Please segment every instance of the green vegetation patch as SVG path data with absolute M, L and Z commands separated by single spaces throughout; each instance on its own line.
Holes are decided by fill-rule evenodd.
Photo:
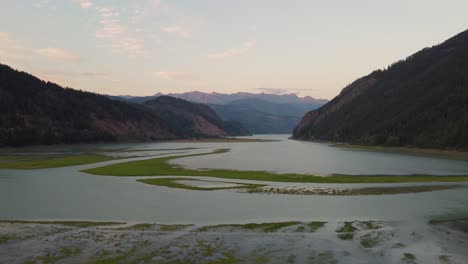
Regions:
M 343 226 L 337 229 L 336 232 L 339 233 L 349 233 L 357 231 L 358 229 L 353 226 L 353 222 L 345 221 L 347 222 L 344 222 Z
M 14 238 L 16 237 L 14 237 L 10 235 L 0 234 L 0 244 L 1 244 L 9 242 L 16 239 Z
M 261 223 L 238 224 L 228 224 L 222 225 L 208 226 L 202 227 L 194 231 L 197 232 L 208 232 L 224 228 L 239 229 L 256 231 L 267 232 L 274 232 L 287 227 L 301 224 L 301 222 L 294 221 L 291 221 L 287 222 L 283 222 Z
M 379 245 L 387 238 L 386 233 L 382 232 L 372 232 L 365 235 L 360 238 L 360 243 L 362 247 L 367 248 L 372 248 Z
M 350 240 L 354 239 L 354 235 L 355 233 L 358 229 L 353 226 L 353 222 L 349 222 L 348 221 L 344 222 L 343 226 L 337 229 L 336 232 L 338 233 L 338 237 L 343 240 Z
M 189 185 L 178 182 L 179 181 L 200 181 L 199 179 L 187 178 L 161 178 L 157 179 L 152 178 L 148 179 L 137 180 L 140 182 L 147 184 L 167 187 L 172 188 L 187 189 L 191 190 L 208 191 L 228 189 L 254 188 L 265 185 L 251 184 L 238 183 L 230 182 L 215 182 L 213 183 L 228 184 L 235 184 L 235 186 L 217 187 L 201 187 Z
M 416 262 L 416 256 L 414 254 L 408 253 L 404 253 L 402 260 L 404 263 L 409 264 L 415 264 Z
M 327 222 L 320 222 L 316 221 L 314 222 L 310 222 L 305 225 L 309 227 L 311 232 L 314 232 L 320 228 L 321 228 L 325 226 Z
M 443 264 L 449 264 L 451 263 L 450 256 L 446 255 L 441 255 L 438 257 L 440 262 Z
M 124 153 L 143 152 L 162 151 L 175 151 L 192 150 L 196 150 L 201 148 L 189 147 L 185 147 L 187 148 L 174 148 L 156 149 L 113 149 L 105 150 L 106 153 Z
M 19 224 L 39 224 L 56 225 L 60 225 L 83 228 L 100 226 L 121 225 L 126 223 L 118 222 L 102 222 L 80 221 L 34 221 L 12 220 L 0 220 L 0 223 Z
M 129 227 L 120 228 L 120 230 L 131 230 L 140 231 L 144 231 L 152 229 L 155 225 L 156 224 L 141 223 L 143 224 L 136 224 Z
M 37 169 L 54 168 L 89 164 L 106 161 L 113 160 L 114 158 L 108 156 L 93 154 L 82 154 L 84 155 L 63 156 L 57 157 L 57 155 L 44 155 L 22 156 L 10 156 L 6 157 L 4 156 L 0 157 L 0 160 L 5 160 L 10 159 L 6 162 L 0 162 L 0 169 L 25 169 L 23 170 Z
M 218 154 L 229 152 L 229 149 L 218 149 L 208 153 L 182 155 L 127 162 L 110 165 L 91 169 L 83 170 L 83 172 L 96 175 L 113 176 L 204 176 L 229 179 L 236 179 L 262 181 L 283 182 L 320 183 L 393 183 L 416 182 L 461 182 L 468 181 L 468 176 L 441 176 L 419 175 L 398 176 L 386 175 L 368 175 L 364 176 L 352 175 L 334 175 L 326 177 L 303 174 L 287 173 L 289 174 L 279 174 L 263 171 L 245 171 L 221 169 L 210 169 L 200 170 L 186 169 L 179 166 L 170 164 L 169 161 L 180 158 Z
M 429 221 L 429 224 L 434 224 L 432 225 L 448 223 L 459 222 L 468 222 L 468 218 L 454 218 L 452 219 L 433 219 Z
M 189 224 L 188 225 L 178 224 L 174 224 L 172 225 L 160 225 L 159 228 L 160 231 L 168 232 L 179 231 L 191 226 L 194 226 Z
M 340 233 L 336 236 L 342 240 L 353 240 L 354 238 L 354 233 Z
M 308 232 L 312 233 L 316 231 L 324 226 L 325 226 L 326 222 L 319 222 L 318 221 L 314 222 L 305 223 L 302 225 L 297 227 L 295 231 L 298 232 Z

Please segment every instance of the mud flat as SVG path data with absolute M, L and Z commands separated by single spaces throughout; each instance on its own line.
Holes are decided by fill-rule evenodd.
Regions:
M 321 187 L 301 187 L 299 186 L 281 187 L 262 186 L 245 189 L 245 192 L 250 193 L 275 194 L 306 195 L 331 195 L 340 196 L 363 195 L 389 195 L 394 194 L 417 193 L 436 191 L 446 190 L 458 188 L 462 188 L 464 186 L 452 185 L 429 185 L 427 186 L 399 186 L 380 187 L 358 188 L 343 188 Z
M 465 230 L 453 227 L 453 221 L 427 223 L 364 221 L 310 222 L 290 222 L 239 224 L 228 224 L 209 226 L 183 225 L 162 225 L 145 223 L 133 224 L 116 223 L 112 225 L 108 223 L 101 225 L 75 225 L 64 222 L 51 223 L 17 222 L 1 221 L 0 226 L 0 263 L 455 263 L 465 263 L 468 256 L 468 235 Z

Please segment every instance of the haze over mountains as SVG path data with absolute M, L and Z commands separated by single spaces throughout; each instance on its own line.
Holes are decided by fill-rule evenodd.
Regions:
M 5 65 L 0 65 L 0 145 L 22 145 L 68 143 L 125 140 L 158 140 L 182 138 L 219 137 L 234 135 L 248 135 L 247 131 L 238 124 L 232 123 L 224 123 L 216 113 L 206 106 L 178 99 L 162 97 L 142 105 L 127 103 L 110 99 L 105 96 L 61 87 L 53 83 L 43 81 L 29 74 L 17 71 Z
M 166 94 L 169 96 L 178 98 L 193 102 L 209 105 L 223 120 L 231 122 L 235 121 L 239 122 L 243 125 L 251 132 L 255 134 L 290 134 L 305 113 L 319 107 L 329 101 L 322 99 L 317 99 L 310 97 L 299 97 L 294 94 L 272 94 L 260 93 L 260 94 L 240 92 L 231 94 L 213 93 L 205 93 L 196 91 L 177 94 Z M 116 97 L 110 97 L 136 103 L 141 103 L 163 95 L 159 93 L 153 96 L 143 97 L 124 96 Z
M 459 34 L 439 45 L 424 49 L 392 65 L 384 70 L 377 70 L 368 75 L 357 80 L 342 90 L 340 94 L 328 103 L 316 110 L 307 113 L 295 129 L 293 136 L 297 139 L 308 139 L 332 141 L 349 142 L 360 144 L 379 145 L 412 146 L 434 148 L 468 149 L 468 30 Z

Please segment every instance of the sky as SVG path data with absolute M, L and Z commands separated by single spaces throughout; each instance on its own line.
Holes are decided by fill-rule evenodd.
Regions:
M 394 0 L 390 1 L 376 0 L 140 0 L 0 0 L 0 62 L 61 85 L 102 94 L 143 96 L 159 93 L 177 93 L 193 91 L 228 93 L 243 92 L 287 94 L 294 93 L 301 96 L 330 99 L 337 95 L 347 84 L 377 69 L 381 69 L 425 47 L 435 45 L 468 28 L 468 0 Z

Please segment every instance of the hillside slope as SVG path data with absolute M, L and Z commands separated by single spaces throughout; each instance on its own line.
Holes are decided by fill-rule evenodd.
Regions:
M 35 77 L 26 73 L 17 71 L 5 65 L 0 65 L 0 145 L 20 145 L 66 143 L 90 142 L 96 141 L 131 140 L 150 140 L 167 139 L 176 137 L 158 116 L 138 106 L 112 100 L 96 94 L 74 90 L 69 88 L 63 88 L 53 83 L 42 81 Z
M 385 70 L 379 70 L 357 80 L 342 90 L 340 94 L 331 101 L 320 108 L 305 115 L 295 129 L 293 135 L 294 139 L 310 139 L 345 142 L 350 142 L 359 144 L 409 146 L 437 148 L 468 149 L 468 31 L 465 31 L 439 45 L 430 48 L 426 48 L 407 58 L 392 65 Z
M 180 117 L 187 111 L 185 107 L 194 103 L 187 102 L 170 105 L 171 101 L 166 99 L 165 111 L 161 113 L 144 105 L 132 104 L 110 99 L 105 96 L 61 87 L 56 84 L 43 81 L 29 74 L 17 71 L 5 65 L 0 65 L 0 146 L 11 146 L 41 144 L 76 143 L 103 141 L 134 140 L 141 140 L 145 141 L 181 138 L 206 137 L 220 137 L 236 133 L 234 132 L 226 132 L 224 126 L 214 130 L 212 128 L 220 122 L 228 129 L 244 133 L 243 128 L 232 124 L 225 124 L 210 108 L 203 110 L 211 116 L 207 122 L 198 122 L 197 131 L 188 131 L 184 128 L 190 126 L 193 122 L 189 119 Z M 171 120 L 166 119 L 168 115 L 173 116 Z M 195 115 L 193 119 L 201 119 Z
M 149 107 L 156 113 L 172 128 L 178 131 L 178 134 L 183 137 L 195 137 L 218 136 L 245 136 L 251 134 L 241 125 L 234 122 L 225 122 L 209 107 L 205 105 L 186 101 L 184 100 L 168 96 L 161 96 L 146 102 L 142 105 Z

